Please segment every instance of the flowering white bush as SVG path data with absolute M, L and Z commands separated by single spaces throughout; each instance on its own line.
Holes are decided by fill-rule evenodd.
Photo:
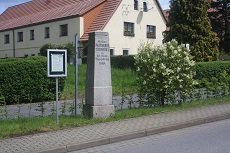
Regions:
M 166 101 L 171 102 L 169 103 L 174 103 L 178 93 L 183 100 L 187 95 L 193 91 L 193 86 L 196 84 L 193 78 L 195 74 L 194 66 L 195 62 L 193 61 L 188 49 L 186 49 L 185 45 L 178 45 L 178 43 L 175 39 L 171 41 L 166 43 L 160 46 L 154 47 L 150 44 L 142 44 L 139 48 L 139 53 L 135 57 L 135 63 L 137 70 L 138 81 L 141 93 L 144 94 L 147 101 L 153 105 L 164 105 Z

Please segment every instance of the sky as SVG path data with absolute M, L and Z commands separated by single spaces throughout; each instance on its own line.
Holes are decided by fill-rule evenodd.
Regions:
M 32 0 L 0 0 L 0 14 L 2 14 L 8 7 L 12 6 L 26 2 L 30 1 Z M 168 9 L 169 7 L 169 0 L 159 0 L 160 3 L 163 9 Z

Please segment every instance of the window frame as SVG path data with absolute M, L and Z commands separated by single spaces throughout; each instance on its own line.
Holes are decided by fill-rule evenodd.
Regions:
M 34 34 L 34 30 L 30 30 L 30 40 L 35 40 Z
M 138 10 L 139 9 L 138 4 L 138 0 L 134 0 L 134 10 Z
M 4 44 L 9 44 L 10 42 L 10 34 L 5 34 L 4 37 Z
M 23 42 L 23 32 L 22 31 L 17 33 L 18 34 L 17 41 L 18 42 Z
M 50 38 L 50 27 L 45 27 L 45 39 Z
M 128 56 L 130 51 L 130 49 L 128 48 L 123 48 L 122 51 L 122 55 L 124 56 Z M 127 53 L 124 52 L 127 51 Z
M 110 49 L 110 56 L 113 56 L 114 54 L 115 49 L 116 48 L 112 47 Z
M 143 12 L 148 12 L 148 9 L 147 2 L 143 2 Z
M 67 36 L 68 36 L 68 24 L 64 24 L 60 25 L 60 37 Z
M 156 26 L 152 25 L 147 25 L 146 36 L 147 38 L 156 39 Z
M 124 30 L 123 28 L 124 32 L 124 36 L 129 36 L 134 37 L 135 36 L 134 29 L 134 23 L 130 22 L 124 22 Z

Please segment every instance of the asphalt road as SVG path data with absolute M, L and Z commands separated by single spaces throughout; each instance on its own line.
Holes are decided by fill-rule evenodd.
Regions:
M 71 153 L 230 153 L 230 119 L 206 124 L 205 124 L 188 128 L 160 134 L 142 138 L 130 140 L 112 144 L 101 146 L 73 152 Z

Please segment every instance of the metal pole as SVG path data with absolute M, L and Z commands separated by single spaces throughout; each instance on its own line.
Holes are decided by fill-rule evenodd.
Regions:
M 13 57 L 16 57 L 15 46 L 15 31 L 13 29 Z
M 78 99 L 78 35 L 76 32 L 75 39 L 75 115 L 77 115 L 77 111 Z
M 59 122 L 58 109 L 58 77 L 56 77 L 56 121 L 57 125 Z

